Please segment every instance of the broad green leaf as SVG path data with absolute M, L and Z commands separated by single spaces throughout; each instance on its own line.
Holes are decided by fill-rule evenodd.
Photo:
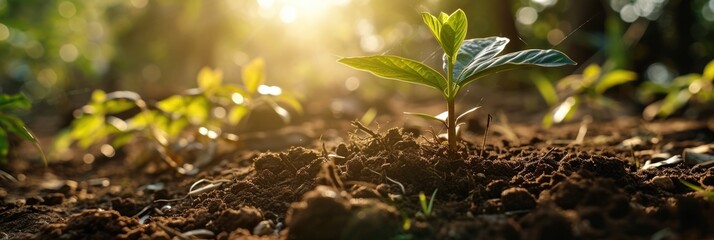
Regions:
M 71 146 L 74 141 L 74 139 L 71 134 L 71 130 L 67 129 L 60 131 L 59 133 L 55 135 L 51 145 L 50 151 L 50 155 L 54 155 L 61 154 L 67 151 Z
M 440 34 L 440 38 L 444 52 L 449 56 L 452 57 L 456 56 L 465 38 L 467 30 L 467 20 L 465 14 L 460 8 L 448 17 L 442 26 Z
M 422 118 L 428 120 L 432 120 L 437 121 L 441 123 L 445 126 L 447 126 L 447 122 L 443 119 L 441 119 L 431 115 L 423 113 L 407 112 L 403 112 L 404 114 L 411 115 Z
M 244 67 L 242 71 L 243 82 L 246 90 L 251 95 L 256 93 L 259 86 L 265 82 L 264 69 L 265 64 L 263 58 L 258 58 L 253 60 Z
M 190 101 L 186 107 L 185 115 L 189 120 L 192 124 L 203 125 L 208 118 L 210 109 L 209 102 L 206 98 L 202 97 L 196 97 Z
M 25 126 L 24 122 L 19 118 L 13 115 L 8 115 L 0 114 L 0 124 L 6 131 L 24 139 L 29 141 L 36 142 L 37 140 Z
M 249 110 L 245 105 L 237 105 L 231 109 L 229 113 L 228 118 L 230 124 L 235 125 L 237 124 L 248 114 Z
M 713 60 L 706 65 L 703 71 L 702 77 L 705 81 L 709 81 L 710 82 L 714 80 L 714 60 Z
M 107 94 L 102 90 L 95 90 L 94 92 L 93 90 L 91 97 L 91 101 L 97 103 L 101 103 L 105 101 L 107 97 Z
M 292 108 L 299 113 L 302 113 L 303 109 L 301 104 L 296 97 L 290 94 L 284 93 L 278 96 L 277 97 L 277 101 L 286 104 Z
M 130 132 L 123 132 L 116 134 L 113 138 L 110 143 L 110 145 L 116 149 L 117 149 L 131 142 L 131 140 L 135 138 L 136 134 L 137 133 L 133 132 L 129 131 Z
M 187 103 L 187 101 L 184 96 L 179 95 L 175 95 L 160 101 L 156 104 L 158 108 L 162 111 L 172 115 L 172 118 L 176 118 L 184 114 Z
M 663 100 L 661 107 L 660 107 L 657 115 L 661 117 L 665 117 L 672 114 L 687 103 L 692 96 L 690 92 L 686 89 L 679 91 L 674 91 L 667 94 Z
M 596 64 L 590 64 L 590 65 L 586 67 L 583 71 L 582 76 L 580 83 L 581 86 L 587 88 L 591 87 L 600 77 L 602 72 L 602 70 L 600 66 Z
M 437 17 L 434 16 L 429 13 L 425 12 L 423 14 L 422 12 L 422 17 L 425 24 L 428 26 L 436 40 L 441 44 L 440 35 L 442 24 Z
M 0 94 L 0 111 L 7 110 L 22 109 L 26 109 L 30 108 L 31 104 L 30 100 L 25 97 L 25 96 L 21 94 L 9 95 L 4 94 Z
M 439 22 L 442 23 L 442 27 L 444 23 L 445 24 L 449 17 L 449 15 L 443 12 L 440 12 L 439 16 L 438 17 Z
M 222 82 L 222 72 L 219 70 L 213 70 L 207 67 L 203 67 L 200 71 L 198 75 L 197 82 L 199 88 L 209 95 L 220 89 Z
M 546 67 L 553 67 L 577 64 L 560 51 L 550 49 L 546 50 L 536 49 L 529 49 L 503 55 L 486 61 L 481 63 L 468 66 L 461 74 L 458 79 L 462 79 L 457 84 L 463 87 L 474 80 L 494 72 L 509 70 L 524 65 L 532 65 Z
M 605 92 L 609 88 L 629 82 L 634 80 L 637 78 L 637 74 L 635 72 L 623 70 L 615 70 L 608 73 L 600 79 L 600 81 L 596 84 L 595 89 L 596 93 L 601 94 Z
M 106 114 L 114 114 L 123 112 L 132 108 L 136 106 L 134 101 L 132 101 L 125 99 L 112 99 L 105 102 L 104 101 L 104 106 L 103 108 Z
M 179 136 L 187 126 L 188 126 L 189 122 L 186 118 L 179 118 L 181 119 L 171 120 L 169 124 L 168 122 L 167 133 L 167 138 L 172 139 Z
M 489 37 L 487 38 L 478 38 L 465 40 L 461 46 L 455 62 L 452 79 L 459 80 L 458 77 L 463 70 L 465 68 L 470 65 L 479 64 L 492 58 L 501 52 L 509 41 L 509 38 L 497 37 Z M 444 54 L 442 58 L 443 62 L 443 68 L 444 72 L 448 72 L 448 55 Z
M 367 71 L 377 76 L 385 78 L 403 81 L 428 86 L 443 91 L 446 89 L 446 81 L 443 76 L 433 69 L 419 62 L 404 58 L 395 56 L 370 56 L 366 57 L 353 57 L 340 59 L 339 62 L 359 70 Z
M 552 106 L 556 105 L 558 100 L 558 96 L 556 91 L 552 83 L 546 78 L 542 76 L 536 76 L 538 77 L 534 77 L 534 83 L 543 98 L 547 104 L 548 106 Z

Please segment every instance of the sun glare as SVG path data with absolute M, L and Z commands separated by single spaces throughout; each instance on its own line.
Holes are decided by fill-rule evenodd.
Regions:
M 288 24 L 298 21 L 307 20 L 314 20 L 319 19 L 329 12 L 330 8 L 333 7 L 347 4 L 351 0 L 257 0 L 258 5 L 266 14 L 264 15 L 274 15 L 275 12 L 283 23 Z

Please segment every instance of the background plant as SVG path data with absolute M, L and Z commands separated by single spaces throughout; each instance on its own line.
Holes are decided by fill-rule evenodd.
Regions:
M 342 58 L 338 61 L 356 69 L 370 72 L 375 75 L 385 78 L 403 81 L 426 86 L 439 90 L 442 95 L 447 102 L 447 112 L 446 123 L 449 149 L 456 150 L 456 131 L 455 100 L 459 91 L 468 84 L 491 73 L 515 68 L 522 65 L 532 65 L 548 67 L 562 66 L 575 63 L 564 54 L 556 50 L 548 50 L 530 49 L 497 56 L 505 47 L 510 39 L 499 37 L 480 38 L 465 40 L 467 29 L 467 19 L 465 13 L 459 9 L 450 15 L 442 13 L 437 17 L 425 12 L 421 16 L 444 52 L 442 59 L 445 76 L 426 65 L 416 61 L 396 56 L 385 55 L 377 56 Z
M 247 118 L 256 107 L 267 105 L 286 122 L 290 120 L 290 112 L 281 105 L 291 106 L 297 113 L 302 110 L 300 103 L 292 94 L 283 92 L 280 87 L 264 85 L 265 81 L 264 60 L 256 59 L 243 68 L 243 86 L 223 83 L 223 72 L 205 68 L 200 71 L 197 78 L 198 88 L 190 89 L 181 94 L 174 95 L 150 105 L 135 92 L 121 91 L 106 93 L 101 90 L 94 91 L 89 103 L 77 111 L 70 128 L 63 132 L 56 140 L 53 149 L 58 150 L 66 149 L 74 144 L 83 149 L 105 142 L 114 148 L 119 148 L 138 138 L 148 139 L 156 145 L 156 149 L 162 154 L 169 165 L 175 167 L 187 162 L 177 152 L 179 148 L 185 147 L 188 142 L 206 140 L 210 142 L 220 138 L 235 141 L 239 140 L 235 134 L 224 132 L 225 127 L 237 125 Z
M 542 122 L 544 126 L 550 126 L 554 123 L 560 123 L 568 120 L 572 118 L 581 104 L 600 109 L 603 108 L 615 108 L 618 104 L 614 101 L 603 94 L 610 88 L 630 82 L 637 79 L 637 73 L 630 71 L 617 69 L 607 66 L 604 69 L 596 64 L 590 64 L 585 68 L 581 74 L 575 74 L 567 76 L 558 81 L 555 86 L 547 79 L 541 76 L 534 77 L 534 82 L 544 100 L 551 109 L 550 113 L 544 116 Z
M 31 142 L 41 151 L 38 140 L 35 137 L 26 127 L 24 121 L 16 115 L 13 112 L 19 109 L 29 109 L 31 105 L 30 101 L 22 94 L 9 95 L 5 94 L 0 94 L 0 164 L 6 164 L 10 148 L 10 139 L 9 141 L 10 134 L 24 139 Z
M 714 76 L 714 61 L 710 61 L 705 67 L 701 74 L 695 73 L 679 76 L 670 81 L 663 83 L 656 83 L 652 81 L 647 81 L 640 86 L 641 97 L 643 101 L 654 99 L 659 95 L 664 95 L 663 99 L 650 103 L 643 112 L 643 117 L 647 120 L 651 120 L 657 117 L 668 117 L 689 103 L 705 105 L 714 101 L 714 88 L 713 84 Z

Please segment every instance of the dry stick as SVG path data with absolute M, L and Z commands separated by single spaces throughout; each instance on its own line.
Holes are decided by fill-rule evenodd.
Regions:
M 555 147 L 552 147 L 551 149 L 542 156 L 540 157 L 540 161 L 541 161 L 555 150 Z
M 485 130 L 483 139 L 482 146 L 479 156 L 482 157 L 485 149 L 486 141 L 488 133 L 492 119 L 493 118 L 491 114 L 488 114 L 486 130 Z
M 355 120 L 351 122 L 352 126 L 353 126 L 366 133 L 375 138 L 379 138 L 379 135 L 373 131 L 369 129 L 357 120 Z

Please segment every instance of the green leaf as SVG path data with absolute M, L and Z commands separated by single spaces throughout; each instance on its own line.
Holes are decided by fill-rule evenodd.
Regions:
M 4 94 L 0 94 L 0 111 L 6 110 L 23 109 L 27 109 L 31 107 L 31 102 L 25 96 L 21 94 L 9 95 Z
M 29 132 L 25 126 L 24 122 L 19 118 L 13 115 L 0 114 L 0 126 L 5 129 L 9 133 L 11 133 L 26 140 L 36 142 L 36 138 Z
M 174 119 L 184 114 L 186 105 L 187 105 L 187 101 L 183 96 L 179 95 L 175 95 L 158 102 L 156 105 L 161 111 L 171 114 Z
M 443 119 L 438 118 L 438 117 L 423 113 L 407 112 L 402 112 L 405 114 L 414 116 L 422 118 L 428 120 L 432 120 L 437 121 L 441 123 L 446 127 L 447 126 L 447 122 Z
M 230 124 L 235 125 L 239 123 L 247 114 L 249 109 L 244 105 L 237 105 L 231 109 L 229 113 L 228 118 Z
M 422 12 L 422 17 L 425 24 L 428 26 L 436 40 L 441 44 L 440 35 L 442 24 L 438 18 L 430 14 L 431 13 L 424 12 L 423 14 Z
M 465 38 L 467 30 L 467 20 L 465 14 L 460 8 L 448 17 L 442 26 L 439 39 L 441 40 L 442 47 L 444 51 L 448 56 L 453 57 L 457 55 L 460 48 Z
M 213 70 L 207 67 L 203 67 L 200 71 L 198 75 L 197 82 L 199 88 L 209 95 L 221 88 L 222 80 L 222 72 L 219 70 Z
M 577 64 L 560 51 L 550 49 L 546 50 L 536 49 L 530 49 L 507 54 L 494 58 L 488 60 L 479 64 L 474 64 L 467 67 L 464 70 L 459 76 L 460 82 L 456 83 L 462 87 L 466 85 L 474 80 L 487 75 L 491 73 L 508 70 L 524 65 L 532 65 L 546 67 L 556 67 L 566 65 Z
M 104 108 L 105 113 L 110 114 L 114 114 L 123 112 L 132 108 L 135 106 L 135 102 L 125 99 L 114 99 L 110 100 L 107 100 L 104 104 Z
M 547 104 L 549 106 L 553 106 L 557 104 L 558 98 L 557 93 L 552 83 L 546 78 L 542 76 L 536 76 L 538 77 L 534 77 L 534 83 L 536 86 L 541 95 Z
M 242 72 L 243 82 L 245 86 L 246 91 L 251 94 L 255 94 L 259 86 L 264 83 L 265 79 L 264 72 L 264 66 L 265 64 L 263 58 L 258 58 L 253 60 L 244 67 Z
M 595 89 L 596 93 L 601 94 L 610 88 L 619 85 L 635 80 L 637 78 L 637 74 L 635 72 L 623 70 L 615 70 L 608 73 L 596 84 Z
M 457 80 L 459 75 L 463 70 L 465 68 L 470 65 L 479 64 L 494 57 L 502 51 L 510 40 L 508 38 L 498 37 L 489 37 L 487 38 L 478 38 L 465 40 L 461 46 L 455 62 L 454 61 L 454 66 L 452 79 Z M 442 58 L 443 62 L 443 68 L 444 72 L 448 72 L 448 55 L 444 54 Z
M 284 93 L 276 97 L 278 102 L 280 102 L 286 104 L 292 108 L 299 113 L 302 113 L 303 109 L 301 104 L 296 97 L 292 95 L 287 93 Z
M 340 59 L 339 62 L 359 70 L 367 71 L 377 76 L 385 78 L 403 81 L 428 86 L 443 91 L 446 89 L 446 81 L 443 76 L 433 69 L 419 62 L 404 58 L 395 56 L 370 56 L 366 57 L 353 57 Z
M 210 104 L 208 100 L 204 97 L 194 97 L 187 105 L 185 110 L 185 114 L 189 121 L 193 124 L 199 125 L 203 125 L 208 118 L 210 110 Z
M 480 108 L 482 107 L 478 106 L 476 107 L 474 107 L 464 112 L 457 117 L 455 122 L 459 123 L 461 119 L 467 115 L 479 109 Z
M 579 99 L 580 98 L 571 96 L 572 97 L 569 97 L 553 110 L 553 117 L 552 119 L 554 123 L 560 123 L 571 118 L 575 113 L 579 104 Z
M 682 107 L 687 103 L 692 96 L 688 89 L 683 89 L 685 90 L 671 92 L 665 96 L 657 114 L 658 116 L 663 117 L 669 116 Z

